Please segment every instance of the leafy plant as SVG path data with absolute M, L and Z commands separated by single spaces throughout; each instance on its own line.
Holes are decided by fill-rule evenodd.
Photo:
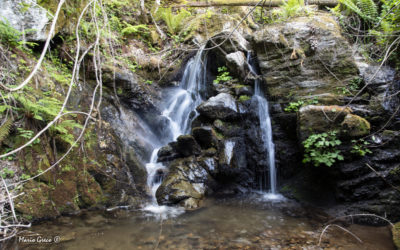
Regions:
M 17 128 L 18 133 L 19 134 L 17 135 L 21 137 L 29 140 L 30 139 L 33 137 L 34 132 L 30 130 L 26 130 L 21 128 Z M 38 138 L 33 141 L 33 144 L 37 144 L 40 143 L 40 139 Z
M 5 21 L 0 20 L 0 42 L 3 44 L 8 44 L 12 46 L 16 46 L 19 44 L 19 40 L 22 34 L 17 30 L 12 27 L 8 20 L 3 20 Z
M 22 174 L 20 178 L 23 180 L 26 180 L 31 178 L 31 176 L 26 174 Z
M 14 171 L 9 169 L 6 166 L 5 168 L 1 170 L 0 174 L 2 177 L 3 178 L 10 178 L 14 177 L 15 173 Z
M 339 2 L 345 6 L 350 11 L 355 13 L 360 16 L 363 20 L 369 22 L 373 22 L 377 21 L 378 13 L 377 6 L 373 0 L 339 0 Z
M 25 41 L 21 41 L 20 39 L 23 33 L 13 28 L 9 22 L 9 21 L 4 18 L 3 17 L 1 21 L 0 19 L 0 43 L 5 44 L 22 49 L 28 52 L 32 52 L 30 50 L 24 47 L 25 45 L 32 46 L 36 45 L 36 43 Z M 28 32 L 31 30 L 27 30 L 24 32 Z
M 318 100 L 316 99 L 310 99 L 308 100 L 299 100 L 295 102 L 290 102 L 287 107 L 284 108 L 284 111 L 287 112 L 295 112 L 299 111 L 299 110 L 302 106 L 318 104 Z
M 315 166 L 319 166 L 319 165 L 323 164 L 329 167 L 333 165 L 337 160 L 343 160 L 344 158 L 341 153 L 337 148 L 342 142 L 336 137 L 337 133 L 335 130 L 330 132 L 317 134 L 312 134 L 304 141 L 302 143 L 305 149 L 303 163 L 311 163 Z
M 191 16 L 190 12 L 189 12 L 184 9 L 178 10 L 175 15 L 170 8 L 159 8 L 156 14 L 159 18 L 163 20 L 167 26 L 168 32 L 172 35 L 178 34 L 181 30 L 185 21 L 185 19 Z
M 370 144 L 370 143 L 362 139 L 358 140 L 353 140 L 351 141 L 353 144 L 352 148 L 351 153 L 361 156 L 365 156 L 367 154 L 372 153 L 372 151 L 366 147 Z
M 218 70 L 219 73 L 215 80 L 213 81 L 216 85 L 217 84 L 221 82 L 226 82 L 232 79 L 232 78 L 229 74 L 227 67 L 223 66 L 221 67 L 219 67 Z
M 9 118 L 3 123 L 3 124 L 0 128 L 0 143 L 6 138 L 7 138 L 10 132 L 11 127 L 13 123 L 13 120 Z

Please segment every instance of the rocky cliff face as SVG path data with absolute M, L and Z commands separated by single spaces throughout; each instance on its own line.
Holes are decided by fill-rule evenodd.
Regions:
M 400 90 L 400 77 L 391 69 L 367 64 L 355 56 L 334 18 L 327 13 L 317 13 L 309 17 L 296 17 L 285 23 L 271 24 L 252 31 L 244 24 L 226 41 L 226 36 L 239 20 L 237 16 L 224 19 L 220 14 L 209 31 L 198 28 L 193 31 L 197 41 L 206 41 L 211 35 L 213 42 L 208 42 L 208 49 L 225 40 L 222 45 L 207 52 L 207 89 L 204 102 L 195 109 L 198 115 L 193 122 L 190 134 L 181 136 L 169 144 L 159 139 L 165 133 L 166 121 L 159 109 L 164 90 L 144 78 L 167 65 L 154 56 L 145 57 L 144 47 L 162 42 L 154 40 L 146 45 L 134 39 L 121 46 L 128 60 L 136 60 L 142 67 L 141 74 L 134 72 L 132 65 L 113 64 L 104 56 L 105 63 L 102 68 L 103 100 L 100 110 L 96 110 L 83 147 L 74 153 L 55 170 L 25 185 L 26 194 L 17 201 L 16 207 L 20 213 L 37 218 L 56 216 L 65 213 L 75 213 L 82 208 L 123 205 L 139 206 L 147 194 L 145 163 L 149 161 L 151 151 L 156 147 L 164 146 L 158 153 L 159 159 L 169 170 L 159 173 L 164 179 L 156 194 L 159 204 L 180 205 L 190 209 L 198 208 L 205 196 L 217 193 L 222 194 L 242 193 L 254 189 L 268 190 L 268 163 L 260 129 L 257 104 L 253 97 L 255 80 L 262 77 L 262 87 L 270 103 L 280 192 L 297 199 L 310 202 L 320 201 L 324 204 L 335 205 L 334 210 L 345 213 L 370 212 L 398 220 L 400 195 L 393 187 L 400 184 L 400 144 L 398 108 L 400 101 L 395 94 Z M 303 155 L 302 142 L 312 134 L 328 132 L 336 129 L 345 160 L 330 167 L 304 166 L 301 162 Z M 19 166 L 26 168 L 26 173 L 33 175 L 50 166 L 57 157 L 57 151 L 46 140 L 20 154 Z M 83 89 L 75 90 L 71 107 L 88 104 L 96 77 L 92 63 L 88 62 L 85 67 Z M 22 13 L 15 1 L 0 0 L 4 16 L 17 16 L 9 22 L 18 28 L 30 18 L 33 12 Z M 170 85 L 173 80 L 179 81 L 187 58 L 180 60 L 177 56 L 175 65 L 159 83 L 163 86 Z M 48 21 L 41 7 L 33 8 L 42 19 L 37 18 L 37 32 L 30 40 L 43 41 Z M 368 147 L 371 152 L 363 156 L 352 153 L 354 141 L 361 138 L 370 143 Z M 39 88 L 47 90 L 46 82 L 56 82 L 51 91 L 61 88 L 50 72 L 41 72 Z M 247 56 L 250 50 L 261 73 L 258 77 L 250 71 Z M 221 66 L 226 66 L 232 78 L 213 83 Z M 67 41 L 57 45 L 65 58 L 70 52 Z M 57 30 L 71 30 L 64 16 Z M 55 5 L 53 1 L 44 1 L 45 7 L 54 12 Z M 14 142 L 6 141 L 3 145 L 14 146 Z M 85 0 L 75 6 L 82 9 Z M 199 19 L 193 19 L 193 24 L 199 25 Z M 351 97 L 362 89 L 360 96 Z M 57 146 L 62 151 L 63 143 Z M 76 120 L 84 120 L 78 116 Z
M 326 202 L 347 202 L 341 212 L 368 212 L 386 216 L 394 220 L 399 220 L 396 208 L 399 200 L 399 193 L 391 185 L 397 186 L 399 182 L 396 170 L 399 163 L 396 146 L 397 136 L 393 130 L 397 130 L 399 115 L 394 107 L 398 101 L 397 97 L 391 96 L 387 92 L 394 93 L 393 89 L 398 89 L 398 80 L 394 79 L 394 71 L 386 67 L 381 68 L 370 66 L 359 60 L 352 51 L 348 42 L 342 36 L 339 26 L 333 18 L 325 14 L 319 14 L 309 18 L 302 17 L 293 19 L 287 23 L 272 25 L 255 32 L 253 36 L 253 46 L 257 52 L 259 63 L 269 98 L 273 103 L 274 136 L 276 141 L 277 163 L 282 182 L 285 183 L 288 177 L 295 176 L 287 185 L 283 185 L 283 192 L 289 190 L 295 197 L 313 200 L 329 197 Z M 289 159 L 301 159 L 302 152 L 300 143 L 313 133 L 319 133 L 337 130 L 343 143 L 341 147 L 346 159 L 330 169 L 307 169 L 299 163 Z M 351 140 L 362 138 L 368 140 L 372 152 L 363 157 L 351 153 Z M 296 117 L 293 113 L 282 111 L 289 105 L 300 101 L 304 107 L 300 108 Z M 384 125 L 393 113 L 390 126 Z M 355 81 L 360 83 L 357 88 L 351 89 Z M 363 88 L 361 93 L 352 100 L 352 96 Z M 317 106 L 304 106 L 311 103 L 318 103 Z M 326 190 L 325 194 L 319 194 L 318 190 Z M 368 137 L 371 131 L 378 131 Z M 373 170 L 365 164 L 373 165 Z M 369 217 L 366 221 L 373 222 Z M 315 192 L 313 197 L 309 192 Z M 350 105 L 343 106 L 351 101 Z
M 398 220 L 397 205 L 400 200 L 398 192 L 391 185 L 395 186 L 399 183 L 397 169 L 399 163 L 397 145 L 397 132 L 391 131 L 398 126 L 396 111 L 397 98 L 385 99 L 399 87 L 393 73 L 389 68 L 382 68 L 372 80 L 371 73 L 376 66 L 368 66 L 355 56 L 349 44 L 343 36 L 337 23 L 329 14 L 319 13 L 314 16 L 295 18 L 284 24 L 272 24 L 248 36 L 250 44 L 244 49 L 221 46 L 223 52 L 213 50 L 208 54 L 209 60 L 216 62 L 210 67 L 210 78 L 218 73 L 214 69 L 225 64 L 238 79 L 214 84 L 209 99 L 197 108 L 200 115 L 194 122 L 191 136 L 182 137 L 160 151 L 160 160 L 171 167 L 157 193 L 159 204 L 180 204 L 189 208 L 198 207 L 204 195 L 223 190 L 230 192 L 243 192 L 249 188 L 260 188 L 259 179 L 268 174 L 265 149 L 261 147 L 262 143 L 256 108 L 251 98 L 243 98 L 253 94 L 254 76 L 250 75 L 245 55 L 250 48 L 256 51 L 265 89 L 271 104 L 277 165 L 281 192 L 304 201 L 328 205 L 335 207 L 332 211 L 346 213 L 370 212 Z M 344 156 L 344 161 L 336 163 L 332 168 L 301 165 L 303 150 L 301 143 L 311 135 L 335 130 L 342 143 L 339 147 Z M 363 156 L 353 149 L 360 137 L 367 141 L 371 152 Z M 188 171 L 202 170 L 201 178 L 192 175 L 182 178 L 183 166 L 189 167 Z M 300 103 L 297 112 L 287 108 L 290 103 Z M 393 114 L 391 126 L 385 126 L 389 114 Z M 366 86 L 358 96 L 347 105 L 357 91 Z M 374 219 L 366 218 L 367 223 L 378 223 Z M 200 185 L 202 190 L 195 189 Z M 357 88 L 352 86 L 357 82 Z

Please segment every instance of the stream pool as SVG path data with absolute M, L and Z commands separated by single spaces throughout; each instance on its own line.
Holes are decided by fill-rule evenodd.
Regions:
M 89 250 L 130 249 L 369 249 L 373 250 L 394 249 L 391 239 L 390 227 L 373 227 L 340 223 L 336 223 L 352 233 L 358 236 L 362 243 L 343 230 L 336 227 L 330 227 L 322 237 L 321 246 L 317 245 L 325 223 L 331 219 L 318 209 L 300 207 L 295 201 L 272 201 L 264 200 L 262 195 L 249 195 L 245 197 L 234 197 L 221 199 L 209 198 L 201 209 L 185 213 L 173 218 L 162 220 L 140 210 L 136 211 L 117 210 L 110 212 L 103 212 L 89 211 L 73 217 L 62 217 L 52 221 L 46 221 L 34 226 L 9 243 L 12 249 L 82 249 Z M 38 239 L 38 236 L 51 239 L 58 239 L 59 243 L 23 243 L 21 236 L 25 239 Z

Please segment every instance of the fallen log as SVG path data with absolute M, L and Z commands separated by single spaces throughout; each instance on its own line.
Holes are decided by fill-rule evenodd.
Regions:
M 185 4 L 177 5 L 173 5 L 172 8 L 189 7 L 221 7 L 226 6 L 230 7 L 237 6 L 255 6 L 257 5 L 261 7 L 278 7 L 286 1 L 282 0 L 267 0 L 260 2 L 260 0 L 208 0 L 200 2 L 188 2 Z M 310 5 L 314 5 L 330 7 L 334 7 L 338 4 L 338 0 L 305 0 L 306 4 Z

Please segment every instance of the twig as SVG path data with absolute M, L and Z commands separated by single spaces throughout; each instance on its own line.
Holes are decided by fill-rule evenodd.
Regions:
M 353 233 L 350 231 L 336 224 L 330 224 L 326 226 L 321 233 L 319 239 L 318 246 L 322 246 L 321 245 L 322 238 L 326 231 L 330 226 L 334 226 L 339 228 L 348 233 L 351 235 L 361 243 L 363 243 L 361 239 Z
M 400 189 L 397 187 L 393 185 L 386 180 L 383 175 L 382 175 L 378 172 L 372 167 L 367 163 L 366 162 L 366 166 L 372 170 L 374 172 L 380 177 L 384 180 L 384 182 L 400 193 Z

